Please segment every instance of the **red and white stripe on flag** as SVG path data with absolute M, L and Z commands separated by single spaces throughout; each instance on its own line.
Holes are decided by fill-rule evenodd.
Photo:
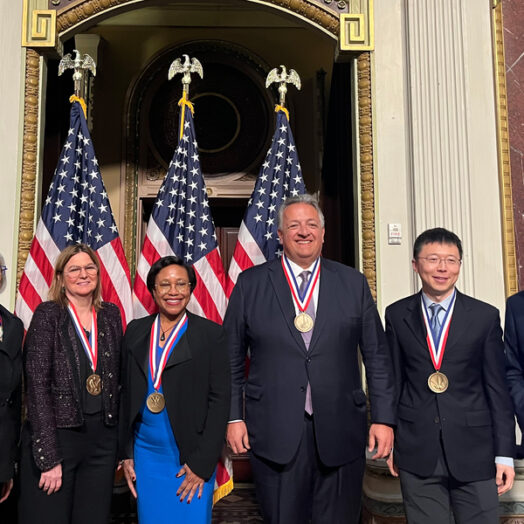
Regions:
M 20 282 L 15 310 L 17 316 L 23 321 L 25 329 L 28 329 L 34 311 L 39 304 L 47 299 L 48 292 L 53 279 L 54 267 L 60 251 L 40 218 Z M 124 327 L 133 317 L 130 276 L 122 244 L 119 237 L 101 247 L 96 253 L 99 259 L 101 268 L 102 300 L 114 303 L 119 307 Z

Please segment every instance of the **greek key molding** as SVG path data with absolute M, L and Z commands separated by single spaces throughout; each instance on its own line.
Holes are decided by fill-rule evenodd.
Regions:
M 492 11 L 492 31 L 494 55 L 495 90 L 496 100 L 497 122 L 497 142 L 499 179 L 501 194 L 502 229 L 503 247 L 503 257 L 505 292 L 507 298 L 519 291 L 515 237 L 510 157 L 510 147 L 508 127 L 508 114 L 504 46 L 502 2 L 495 2 Z
M 349 7 L 350 13 L 340 15 L 340 52 L 357 51 L 370 51 L 374 49 L 374 25 L 373 0 L 351 0 Z
M 35 198 L 37 171 L 39 108 L 39 96 L 40 56 L 38 52 L 32 49 L 26 49 L 25 79 L 24 119 L 23 136 L 23 148 L 20 202 L 17 261 L 17 287 L 27 258 L 34 233 Z
M 56 11 L 47 9 L 47 0 L 24 0 L 22 23 L 22 46 L 26 47 L 43 48 L 58 48 L 56 28 Z
M 375 216 L 375 202 L 373 154 L 372 117 L 371 65 L 370 52 L 364 52 L 357 58 L 358 98 L 360 169 L 361 193 L 361 215 L 362 219 L 361 232 L 363 272 L 367 279 L 374 299 L 377 299 Z

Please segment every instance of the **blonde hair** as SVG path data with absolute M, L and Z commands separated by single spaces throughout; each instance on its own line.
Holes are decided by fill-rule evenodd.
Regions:
M 82 253 L 86 253 L 91 259 L 97 268 L 98 274 L 98 280 L 92 296 L 93 304 L 97 312 L 102 307 L 101 290 L 100 265 L 97 255 L 90 247 L 85 244 L 70 245 L 63 249 L 56 260 L 53 279 L 48 294 L 48 300 L 58 303 L 63 307 L 67 306 L 69 302 L 65 293 L 65 289 L 63 279 L 63 272 L 65 267 L 71 258 L 77 254 Z

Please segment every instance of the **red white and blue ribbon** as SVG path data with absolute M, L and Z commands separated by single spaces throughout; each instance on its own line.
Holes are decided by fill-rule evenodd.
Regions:
M 445 350 L 456 297 L 456 290 L 446 311 L 439 335 L 436 341 L 434 339 L 429 317 L 429 313 L 426 306 L 423 298 L 421 296 L 423 316 L 427 334 L 426 338 L 428 347 L 433 364 L 436 371 L 439 371 L 441 366 Z
M 186 312 L 172 330 L 163 348 L 159 345 L 160 319 L 158 314 L 151 329 L 149 357 L 149 363 L 150 371 L 153 387 L 156 390 L 160 389 L 162 373 L 172 351 L 187 328 L 188 318 Z
M 72 303 L 68 303 L 68 310 L 73 322 L 76 331 L 89 361 L 93 373 L 96 371 L 98 351 L 97 322 L 97 315 L 94 307 L 92 307 L 92 318 L 90 334 L 88 339 L 85 331 L 80 321 L 79 317 Z
M 313 268 L 311 278 L 310 276 L 309 280 L 302 296 L 299 290 L 300 286 L 297 282 L 287 257 L 283 254 L 281 261 L 284 273 L 285 276 L 291 291 L 292 296 L 296 306 L 300 312 L 305 312 L 313 296 L 314 291 L 319 279 L 320 271 L 320 259 L 317 259 Z

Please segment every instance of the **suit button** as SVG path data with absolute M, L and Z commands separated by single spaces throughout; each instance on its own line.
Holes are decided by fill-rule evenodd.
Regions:
M 440 420 L 438 416 L 437 415 L 434 419 L 434 421 L 437 425 L 440 421 Z
M 303 386 L 301 386 L 300 389 L 301 392 L 303 392 L 307 389 Z
M 309 356 L 306 360 L 307 363 L 310 363 L 311 362 L 311 358 Z

